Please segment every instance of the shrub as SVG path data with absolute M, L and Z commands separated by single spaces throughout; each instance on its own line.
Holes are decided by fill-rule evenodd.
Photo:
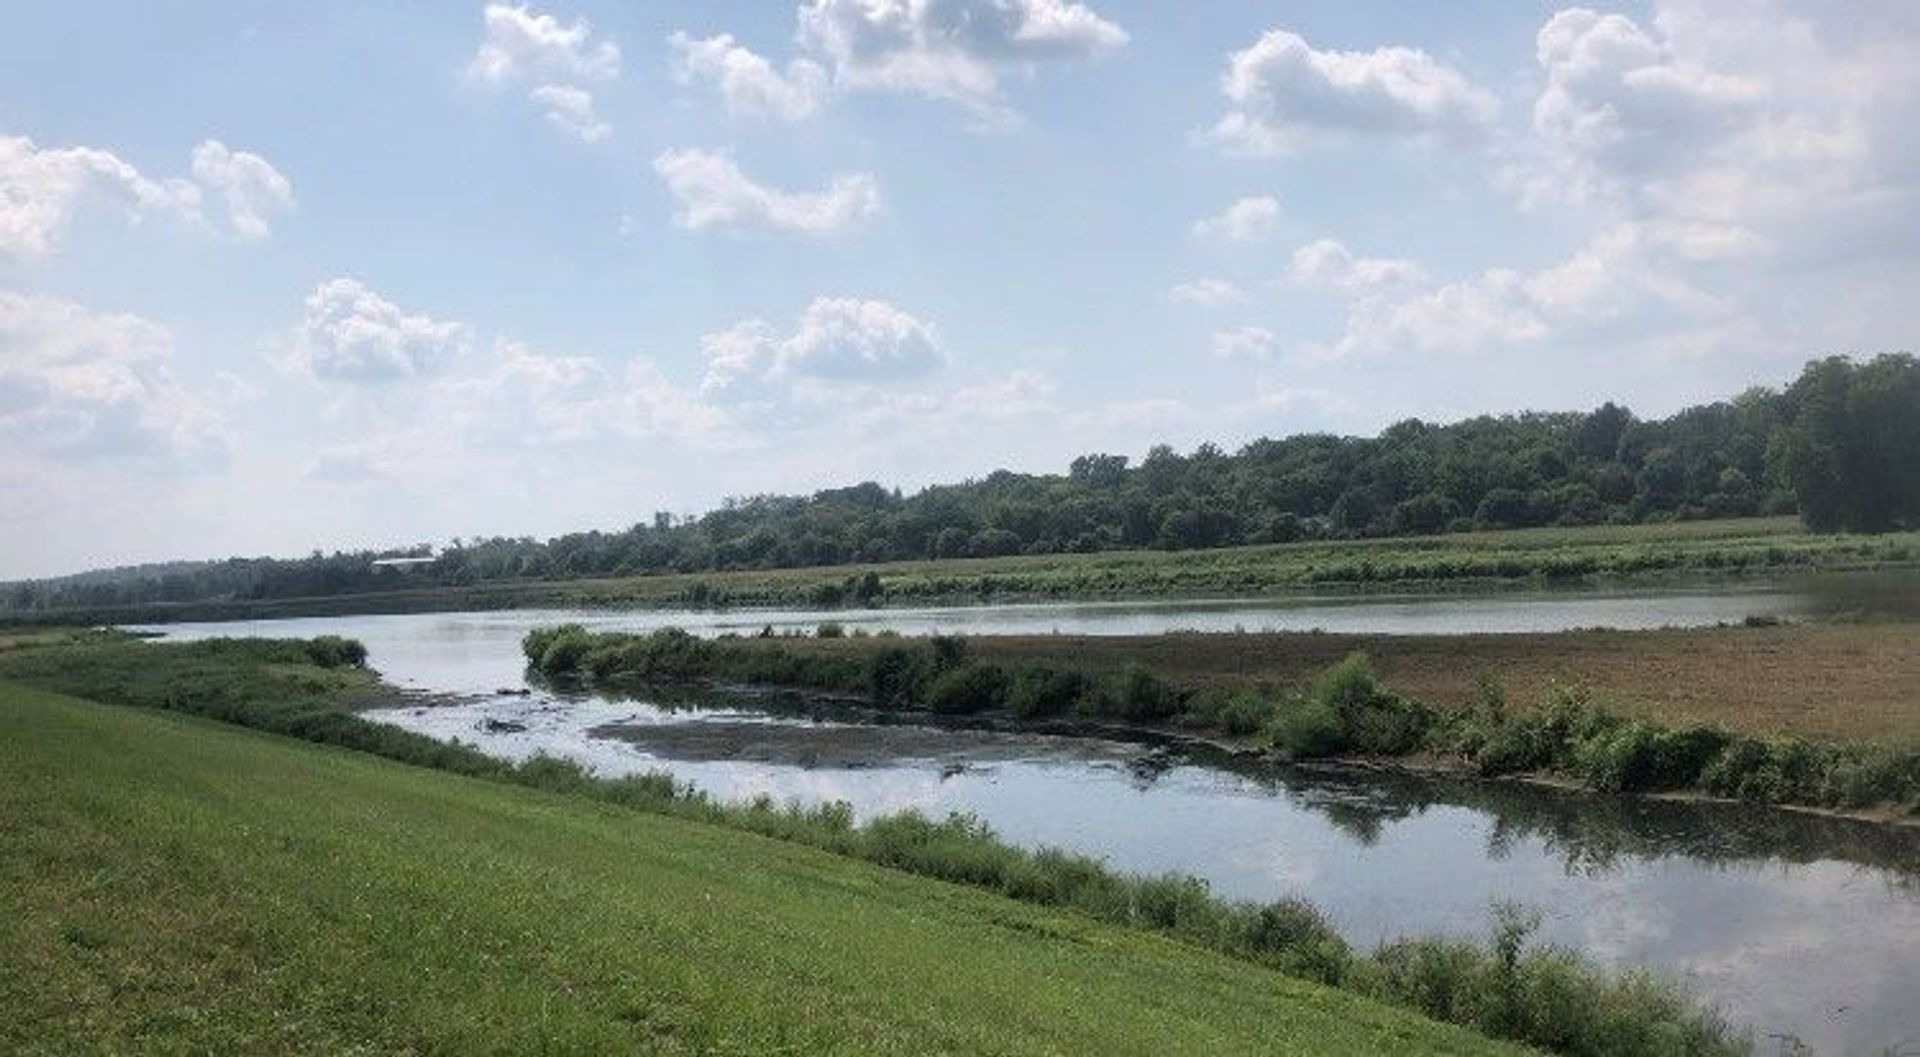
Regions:
M 1680 730 L 1666 728 L 1645 719 L 1635 719 L 1583 742 L 1578 750 L 1580 775 L 1595 789 L 1612 792 L 1653 791 L 1698 786 L 1703 769 L 1732 741 L 1730 734 L 1701 725 Z
M 827 621 L 819 624 L 816 629 L 816 637 L 824 639 L 837 639 L 845 637 L 846 631 L 841 623 L 834 621 Z
M 1057 714 L 1067 711 L 1087 690 L 1087 679 L 1078 672 L 1047 669 L 1024 669 L 1014 674 L 1006 695 L 1006 706 L 1014 715 L 1026 718 Z
M 322 668 L 361 667 L 365 664 L 367 653 L 365 646 L 358 641 L 335 635 L 322 635 L 306 641 L 305 650 L 312 662 Z
M 920 696 L 920 691 L 927 676 L 927 662 L 924 654 L 904 646 L 889 645 L 877 651 L 869 658 L 867 669 L 869 691 L 875 702 L 883 706 L 896 706 L 912 702 Z
M 934 712 L 951 714 L 968 713 L 999 707 L 1005 702 L 1008 688 L 1008 679 L 1004 671 L 996 666 L 973 663 L 969 663 L 945 670 L 929 683 L 925 693 L 925 705 Z
M 1163 719 L 1180 711 L 1181 702 L 1177 693 L 1142 664 L 1136 662 L 1129 664 L 1111 680 L 1110 692 L 1101 696 L 1100 700 L 1109 713 L 1133 720 L 1148 720 Z
M 1377 679 L 1365 654 L 1354 653 L 1322 675 L 1304 698 L 1298 698 L 1279 709 L 1268 732 L 1275 746 L 1302 758 L 1351 752 L 1394 755 L 1410 752 L 1422 747 L 1435 719 L 1430 709 L 1388 692 Z

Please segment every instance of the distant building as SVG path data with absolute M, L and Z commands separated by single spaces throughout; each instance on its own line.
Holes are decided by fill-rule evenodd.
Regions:
M 375 569 L 396 568 L 401 569 L 429 564 L 436 560 L 434 556 L 389 557 L 374 559 L 371 564 Z

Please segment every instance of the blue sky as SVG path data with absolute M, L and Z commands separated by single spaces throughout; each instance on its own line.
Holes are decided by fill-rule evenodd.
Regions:
M 731 494 L 800 491 L 867 478 L 909 487 L 1008 467 L 1054 471 L 1075 454 L 1322 430 L 1369 433 L 1396 419 L 1624 401 L 1649 414 L 1787 379 L 1811 355 L 1913 347 L 1920 11 L 1907 3 L 1661 3 L 1588 9 L 1514 3 L 1163 4 L 1054 0 L 807 0 L 803 3 L 41 5 L 12 12 L 0 52 L 0 575 L 39 575 L 103 563 L 623 526 L 659 510 L 698 511 Z

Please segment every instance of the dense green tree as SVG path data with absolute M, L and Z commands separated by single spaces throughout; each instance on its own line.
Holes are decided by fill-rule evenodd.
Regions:
M 1812 363 L 1785 395 L 1791 421 L 1773 452 L 1795 494 L 1806 523 L 1815 530 L 1878 532 L 1920 524 L 1920 361 L 1910 354 L 1893 354 L 1860 365 L 1836 356 Z

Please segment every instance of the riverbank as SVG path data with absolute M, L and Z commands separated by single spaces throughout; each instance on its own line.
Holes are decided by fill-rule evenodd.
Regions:
M 1539 529 L 1179 551 L 1117 551 L 762 570 L 735 570 L 570 580 L 530 579 L 479 584 L 411 586 L 400 580 L 393 591 L 291 598 L 239 599 L 1 614 L 0 621 L 83 624 L 142 624 L 368 614 L 547 608 L 695 608 L 771 606 L 837 607 L 1111 599 L 1252 598 L 1313 591 L 1491 590 L 1552 585 L 1649 586 L 1679 581 L 1730 580 L 1785 573 L 1920 567 L 1920 533 L 1812 535 L 1788 517 L 1669 524 Z
M 130 642 L 97 635 L 88 641 L 18 650 L 0 658 L 0 678 L 19 678 L 120 703 L 183 711 L 503 784 L 695 823 L 713 823 L 1046 906 L 1088 925 L 1104 921 L 1141 934 L 1154 933 L 1267 970 L 1337 985 L 1346 996 L 1377 1000 L 1569 1054 L 1731 1053 L 1743 1048 L 1728 1028 L 1672 987 L 1639 972 L 1607 972 L 1571 952 L 1527 943 L 1532 927 L 1523 917 L 1499 916 L 1492 945 L 1439 937 L 1396 941 L 1367 954 L 1353 951 L 1313 908 L 1290 899 L 1270 904 L 1230 903 L 1212 896 L 1204 883 L 1185 876 L 1136 877 L 1112 873 L 1095 859 L 1050 849 L 1026 850 L 1004 843 L 976 820 L 958 816 L 937 823 L 910 811 L 854 823 L 845 804 L 779 806 L 770 802 L 722 803 L 659 774 L 605 780 L 553 758 L 536 757 L 519 764 L 359 718 L 345 710 L 343 693 L 312 674 L 336 670 L 334 650 L 303 641 L 213 641 L 173 645 Z M 612 868 L 548 855 L 536 886 L 573 884 L 573 867 L 603 877 Z M 229 774 L 202 761 L 163 780 L 169 789 L 203 789 L 208 775 Z M 426 878 L 433 892 L 469 904 L 460 880 Z M 334 818 L 333 798 L 320 789 L 300 798 Z M 137 759 L 115 762 L 105 787 L 143 766 Z M 597 844 L 596 836 L 570 826 L 559 838 Z M 752 871 L 754 860 L 727 856 L 732 871 Z M 261 792 L 243 780 L 242 811 Z M 754 929 L 786 935 L 777 917 Z M 1358 1042 L 1362 1050 L 1421 1043 Z M 469 827 L 450 825 L 424 831 L 467 834 Z M 383 820 L 405 813 L 382 800 Z M 905 1001 L 901 992 L 887 992 L 883 1002 Z M 1351 1040 L 1326 1047 L 1331 1053 L 1356 1044 Z M 1003 1041 L 987 1049 L 1026 1049 Z M 301 847 L 327 843 L 305 835 Z M 781 973 L 807 970 L 784 963 Z M 1302 1047 L 1321 1048 L 1310 1035 Z
M 15 1053 L 228 1051 L 320 1052 L 970 1052 L 1263 1053 L 1283 1039 L 1290 1052 L 1521 1053 L 1461 1029 L 1173 941 L 727 829 L 396 765 L 384 760 L 250 734 L 199 721 L 5 687 L 0 702 L 11 732 L 0 745 L 0 862 L 8 876 L 0 936 L 0 1048 Z

